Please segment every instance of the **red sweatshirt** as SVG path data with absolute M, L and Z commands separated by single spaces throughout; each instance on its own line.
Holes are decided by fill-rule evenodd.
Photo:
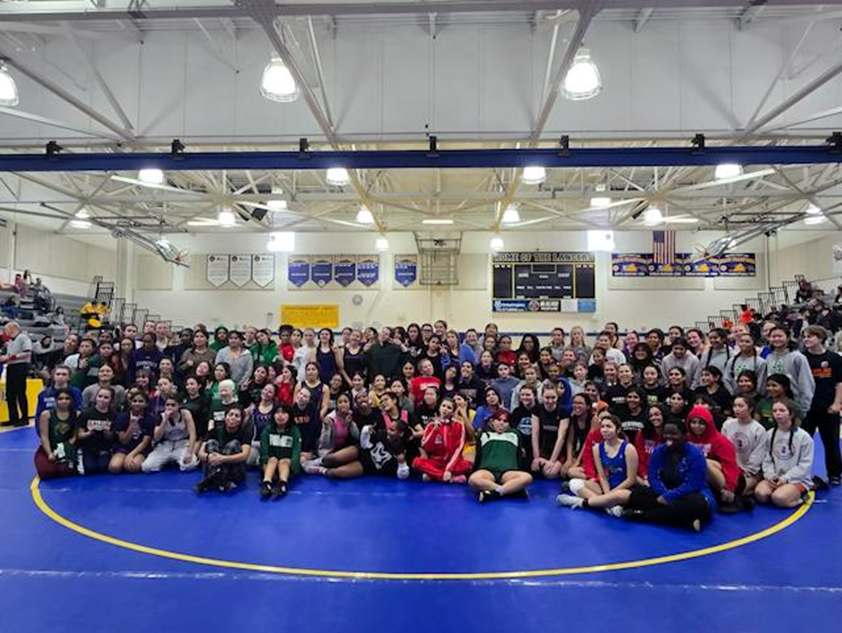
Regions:
M 435 387 L 440 393 L 441 389 L 441 381 L 435 376 L 418 376 L 411 379 L 410 384 L 410 394 L 416 407 L 421 404 L 424 392 L 429 387 Z
M 688 442 L 695 444 L 702 450 L 706 458 L 717 462 L 721 465 L 726 481 L 726 490 L 735 492 L 741 470 L 736 459 L 736 450 L 731 441 L 716 430 L 712 415 L 705 407 L 695 406 L 687 416 L 688 426 L 686 438 Z M 700 436 L 695 435 L 690 428 L 689 421 L 696 417 L 704 419 L 706 423 L 705 432 Z
M 427 426 L 423 434 L 421 447 L 427 454 L 430 460 L 442 464 L 443 470 L 451 470 L 453 466 L 461 457 L 465 436 L 465 426 L 455 421 L 444 422 L 438 419 L 437 422 Z

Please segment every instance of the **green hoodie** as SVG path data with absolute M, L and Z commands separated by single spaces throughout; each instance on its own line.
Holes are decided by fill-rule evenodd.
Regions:
M 261 346 L 260 344 L 256 343 L 249 347 L 249 350 L 254 360 L 254 364 L 261 363 L 270 365 L 278 355 L 278 347 L 276 342 L 270 339 L 266 346 Z
M 300 467 L 301 436 L 298 428 L 290 423 L 289 427 L 285 430 L 279 430 L 275 424 L 267 425 L 262 432 L 260 444 L 260 457 L 261 465 L 265 465 L 272 456 L 278 459 L 290 459 L 290 470 L 293 475 L 298 474 Z

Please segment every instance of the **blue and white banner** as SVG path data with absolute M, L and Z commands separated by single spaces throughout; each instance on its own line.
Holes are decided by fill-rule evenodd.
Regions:
M 357 278 L 360 283 L 366 287 L 370 287 L 377 283 L 379 279 L 379 256 L 359 256 L 357 264 Z
M 394 262 L 394 278 L 400 285 L 406 288 L 412 285 L 417 281 L 418 267 L 418 259 L 416 255 L 395 255 Z
M 334 269 L 333 273 L 334 281 L 343 287 L 347 287 L 353 283 L 356 279 L 356 267 L 357 265 L 356 256 L 350 255 L 337 255 L 334 259 Z
M 333 258 L 330 256 L 315 256 L 311 258 L 311 278 L 314 283 L 320 287 L 324 287 L 332 281 L 333 277 Z
M 301 287 L 310 281 L 310 258 L 305 256 L 290 256 L 288 262 L 288 281 L 297 287 Z

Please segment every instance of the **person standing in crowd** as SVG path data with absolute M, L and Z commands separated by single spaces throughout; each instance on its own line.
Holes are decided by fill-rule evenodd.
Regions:
M 365 352 L 365 358 L 366 374 L 371 381 L 378 374 L 382 375 L 388 380 L 400 377 L 400 370 L 404 353 L 399 345 L 392 340 L 392 330 L 384 326 L 379 331 L 376 339 Z
M 710 366 L 717 367 L 724 376 L 724 368 L 731 356 L 731 352 L 727 345 L 728 339 L 728 335 L 727 331 L 721 328 L 715 328 L 709 332 L 708 339 L 709 345 L 708 349 L 701 354 L 696 370 L 693 374 L 688 373 L 688 377 L 691 381 L 691 388 L 694 389 L 699 386 L 701 380 L 700 375 L 701 371 Z
M 739 334 L 736 338 L 738 352 L 727 361 L 723 373 L 723 383 L 732 395 L 737 393 L 737 380 L 742 373 L 748 370 L 755 373 L 757 390 L 761 392 L 765 391 L 766 369 L 766 360 L 759 355 L 753 337 L 749 332 Z
M 230 377 L 236 384 L 238 388 L 248 381 L 252 375 L 253 371 L 253 360 L 250 351 L 244 348 L 242 334 L 235 330 L 228 332 L 228 346 L 218 351 L 215 360 L 216 363 L 227 363 L 230 368 Z
M 810 325 L 804 331 L 802 337 L 805 347 L 805 352 L 815 384 L 815 393 L 808 411 L 801 427 L 812 437 L 818 428 L 824 449 L 825 461 L 829 483 L 834 486 L 842 485 L 842 460 L 839 441 L 840 429 L 840 412 L 842 412 L 842 359 L 837 353 L 828 351 L 824 345 L 829 335 L 826 329 L 817 325 Z
M 135 383 L 137 371 L 144 370 L 150 372 L 153 377 L 153 383 L 158 373 L 158 367 L 163 356 L 162 352 L 157 348 L 156 341 L 156 336 L 154 332 L 145 332 L 142 337 L 142 346 L 134 351 L 131 358 L 126 377 L 126 381 L 130 385 Z
M 18 323 L 13 321 L 6 324 L 4 328 L 4 333 L 8 341 L 6 353 L 0 357 L 0 365 L 6 365 L 6 399 L 8 406 L 9 420 L 1 425 L 17 427 L 26 426 L 29 422 L 29 403 L 26 391 L 28 374 L 31 360 L 32 348 L 32 342 L 28 335 L 22 331 Z
M 699 366 L 699 361 L 690 351 L 688 341 L 682 338 L 673 341 L 672 351 L 663 358 L 660 366 L 664 381 L 668 380 L 670 370 L 676 367 L 682 368 L 686 376 L 694 376 Z
M 77 412 L 82 411 L 82 393 L 78 388 L 74 387 L 69 384 L 71 372 L 69 368 L 65 365 L 58 365 L 52 369 L 52 383 L 41 390 L 39 394 L 36 407 L 35 420 L 40 422 L 43 411 L 55 408 L 55 397 L 60 390 L 66 390 L 70 393 L 72 400 L 72 409 Z
M 766 359 L 768 375 L 783 374 L 788 377 L 794 394 L 794 398 L 802 411 L 809 411 L 815 390 L 815 383 L 809 363 L 806 357 L 792 345 L 789 335 L 785 329 L 779 326 L 774 326 L 769 333 L 770 352 Z
M 212 365 L 215 364 L 216 352 L 209 347 L 208 342 L 208 335 L 206 331 L 202 329 L 196 329 L 193 334 L 192 343 L 192 347 L 184 351 L 178 361 L 177 370 L 184 375 L 194 372 L 200 362 L 205 361 Z

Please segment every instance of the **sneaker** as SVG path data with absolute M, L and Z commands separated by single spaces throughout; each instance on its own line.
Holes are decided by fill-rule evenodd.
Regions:
M 304 471 L 308 474 L 315 475 L 323 474 L 324 470 L 325 470 L 321 464 L 321 460 L 320 459 L 316 460 L 311 460 L 305 463 L 304 467 Z
M 480 491 L 478 496 L 478 500 L 480 503 L 484 503 L 495 500 L 500 498 L 500 495 L 496 491 L 490 490 L 492 491 Z
M 834 476 L 829 477 L 829 482 L 831 486 L 838 486 L 842 485 L 842 478 L 838 475 Z
M 263 481 L 261 485 L 260 491 L 260 495 L 261 499 L 268 499 L 272 495 L 273 491 L 272 483 L 269 481 Z
M 422 474 L 422 481 L 426 483 L 426 482 L 430 482 L 431 480 L 430 476 L 425 473 L 426 474 Z
M 699 519 L 695 519 L 691 524 L 691 528 L 696 532 L 701 532 L 702 526 L 701 522 Z
M 219 484 L 218 487 L 219 492 L 224 493 L 231 493 L 237 488 L 237 484 L 231 481 L 226 481 Z
M 618 518 L 622 518 L 623 514 L 623 509 L 620 505 L 616 505 L 611 507 L 605 508 L 605 512 L 609 515 Z
M 823 480 L 823 479 L 816 475 L 813 478 L 814 489 L 817 491 L 823 491 L 828 489 L 828 483 Z
M 561 494 L 556 497 L 556 501 L 559 506 L 566 506 L 572 509 L 582 508 L 584 500 L 576 496 L 564 494 Z
M 272 498 L 275 499 L 281 498 L 287 495 L 287 482 L 277 482 L 272 491 Z
M 468 481 L 467 480 L 466 476 L 462 475 L 458 475 L 453 477 L 452 476 L 451 483 L 456 484 L 464 484 Z

